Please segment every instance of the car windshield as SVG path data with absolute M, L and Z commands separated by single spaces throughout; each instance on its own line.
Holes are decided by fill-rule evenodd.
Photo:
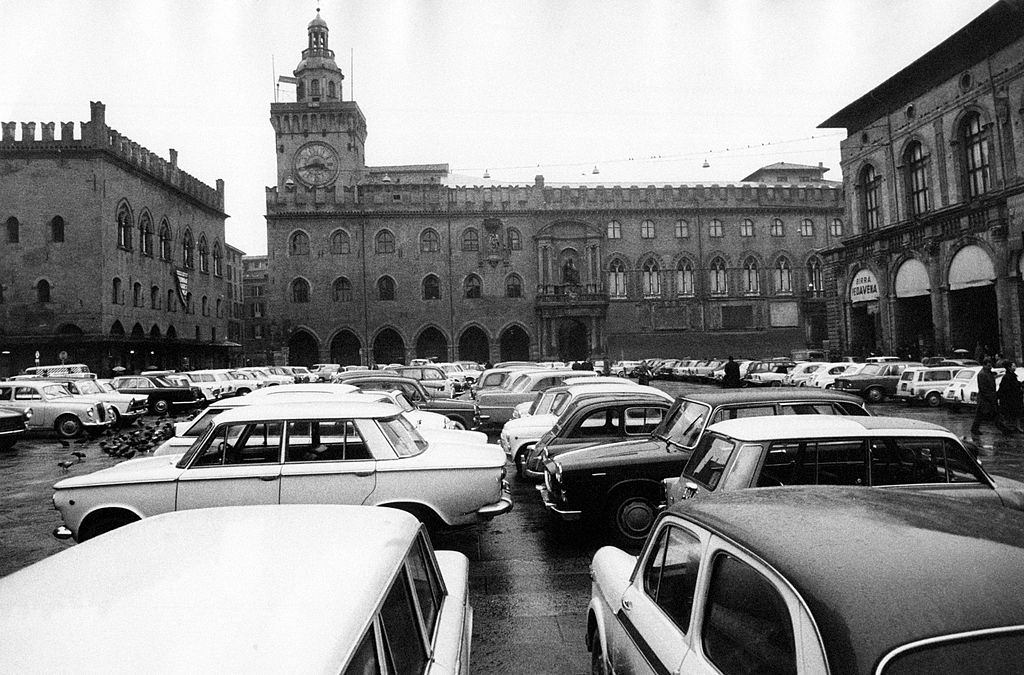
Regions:
M 378 425 L 392 446 L 399 457 L 409 457 L 422 453 L 427 447 L 427 443 L 408 420 L 403 416 L 377 420 Z
M 694 446 L 699 438 L 711 410 L 710 406 L 690 400 L 682 400 L 663 420 L 654 433 L 656 437 L 669 443 L 680 447 L 689 448 Z
M 91 380 L 80 380 L 75 383 L 79 393 L 88 395 L 89 394 L 102 394 L 103 391 L 98 384 Z
M 184 437 L 195 438 L 203 435 L 212 425 L 216 417 L 226 410 L 222 408 L 218 409 L 207 408 L 198 416 L 194 420 L 192 424 L 182 435 Z
M 176 382 L 172 381 L 165 377 L 159 376 L 152 376 L 148 379 L 159 387 L 173 387 L 180 386 Z
M 116 393 L 117 389 L 109 382 L 104 382 L 100 383 L 97 383 L 97 386 L 105 392 L 111 392 Z
M 70 391 L 63 385 L 55 384 L 47 385 L 42 388 L 43 393 L 49 398 L 56 398 L 71 397 L 72 395 Z
M 686 478 L 694 481 L 710 490 L 714 490 L 719 481 L 732 453 L 735 449 L 737 444 L 732 440 L 725 437 L 714 435 L 704 436 L 699 444 L 683 469 L 683 473 Z
M 539 409 L 537 414 L 546 414 L 561 415 L 571 400 L 571 398 L 567 392 L 561 392 L 550 400 L 550 407 L 547 409 Z
M 516 380 L 510 388 L 511 391 L 518 393 L 529 391 L 532 387 L 533 381 L 529 375 L 523 375 Z
M 878 375 L 882 371 L 885 366 L 884 364 L 872 364 L 864 367 L 860 372 L 861 375 L 870 376 Z
M 977 371 L 969 369 L 966 369 L 961 371 L 955 376 L 954 380 L 961 381 L 969 381 L 973 378 Z

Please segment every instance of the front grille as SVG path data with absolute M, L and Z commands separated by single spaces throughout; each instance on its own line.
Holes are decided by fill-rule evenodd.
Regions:
M 106 421 L 107 415 L 107 410 L 105 405 L 101 404 L 96 404 L 95 408 L 96 410 L 96 419 L 100 422 Z
M 25 424 L 24 417 L 20 415 L 16 416 L 9 416 L 5 415 L 0 418 L 0 432 L 6 432 L 24 430 L 25 428 Z

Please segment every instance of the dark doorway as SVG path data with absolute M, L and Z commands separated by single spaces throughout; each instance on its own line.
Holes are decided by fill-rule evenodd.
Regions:
M 850 309 L 850 349 L 854 355 L 869 355 L 878 351 L 877 342 L 877 334 L 878 306 L 877 302 L 852 305 Z
M 330 351 L 330 362 L 343 365 L 361 365 L 361 342 L 351 331 L 343 330 L 337 334 L 331 342 Z
M 500 339 L 500 361 L 530 360 L 530 340 L 525 330 L 518 326 L 512 326 L 503 332 Z
M 303 330 L 299 330 L 292 334 L 288 341 L 289 356 L 288 357 L 288 365 L 306 366 L 310 366 L 319 361 L 319 351 L 316 339 L 309 333 Z
M 471 360 L 481 364 L 486 363 L 490 360 L 489 349 L 489 339 L 482 329 L 475 327 L 470 327 L 465 330 L 459 338 L 458 349 L 458 358 L 462 360 Z
M 395 330 L 388 328 L 380 332 L 375 339 L 373 345 L 373 354 L 374 364 L 383 365 L 394 363 L 405 364 L 405 349 L 404 342 L 401 337 Z
M 581 361 L 590 357 L 589 348 L 589 332 L 583 323 L 574 319 L 568 319 L 561 322 L 557 330 L 557 348 L 558 358 L 563 361 Z
M 419 358 L 431 358 L 443 362 L 448 360 L 448 343 L 446 338 L 437 328 L 429 327 L 421 332 L 416 342 L 416 356 Z
M 948 292 L 951 349 L 961 348 L 970 350 L 973 356 L 975 347 L 979 342 L 990 355 L 1002 351 L 1000 343 L 998 309 L 994 285 L 987 285 Z
M 922 295 L 914 297 L 897 298 L 894 304 L 895 314 L 895 332 L 894 341 L 896 349 L 896 355 L 903 357 L 909 356 L 916 360 L 927 355 L 935 355 L 934 334 L 930 295 Z

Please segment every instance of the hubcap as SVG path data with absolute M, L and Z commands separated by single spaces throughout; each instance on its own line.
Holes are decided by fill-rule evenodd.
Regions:
M 654 519 L 654 510 L 649 502 L 643 499 L 634 499 L 626 502 L 620 509 L 619 523 L 623 532 L 632 537 L 640 537 L 646 535 Z

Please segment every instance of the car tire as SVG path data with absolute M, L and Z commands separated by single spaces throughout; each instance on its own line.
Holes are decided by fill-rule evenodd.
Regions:
M 527 457 L 532 446 L 524 446 L 518 450 L 514 458 L 514 462 L 516 469 L 517 478 L 521 479 L 525 479 L 525 466 Z
M 122 416 L 119 410 L 115 406 L 112 410 L 111 427 L 120 427 L 122 423 Z
M 865 396 L 868 401 L 872 403 L 881 403 L 885 397 L 885 394 L 883 389 L 879 387 L 871 387 L 865 392 Z
M 382 506 L 406 512 L 416 518 L 430 532 L 438 532 L 443 528 L 444 523 L 440 517 L 428 507 L 418 504 L 407 504 L 399 503 L 397 504 L 386 504 Z
M 243 396 L 248 394 L 251 393 L 251 390 L 247 388 L 243 387 L 236 390 L 236 396 Z
M 770 386 L 773 387 L 779 387 L 783 386 L 782 382 L 777 380 L 774 380 L 770 382 Z
M 591 675 L 609 675 L 611 671 L 608 666 L 604 653 L 603 645 L 597 630 L 595 628 L 591 640 Z
M 612 496 L 606 512 L 606 526 L 615 543 L 623 547 L 639 547 L 644 543 L 658 513 L 658 505 L 656 500 L 639 490 L 621 492 Z
M 942 402 L 942 397 L 936 392 L 931 392 L 926 396 L 925 400 L 928 406 L 933 407 L 939 407 Z
M 168 401 L 164 399 L 160 399 L 155 401 L 153 405 L 153 412 L 157 414 L 165 414 L 169 409 L 170 405 Z
M 459 430 L 466 430 L 467 428 L 464 422 L 460 418 L 456 417 L 450 417 L 448 418 L 454 425 L 454 429 Z
M 65 439 L 76 438 L 83 432 L 83 426 L 81 422 L 76 416 L 69 414 L 63 414 L 56 419 L 54 426 L 55 431 L 60 438 Z
M 79 543 L 83 542 L 139 520 L 139 518 L 133 514 L 121 511 L 100 514 L 86 519 L 79 531 Z

